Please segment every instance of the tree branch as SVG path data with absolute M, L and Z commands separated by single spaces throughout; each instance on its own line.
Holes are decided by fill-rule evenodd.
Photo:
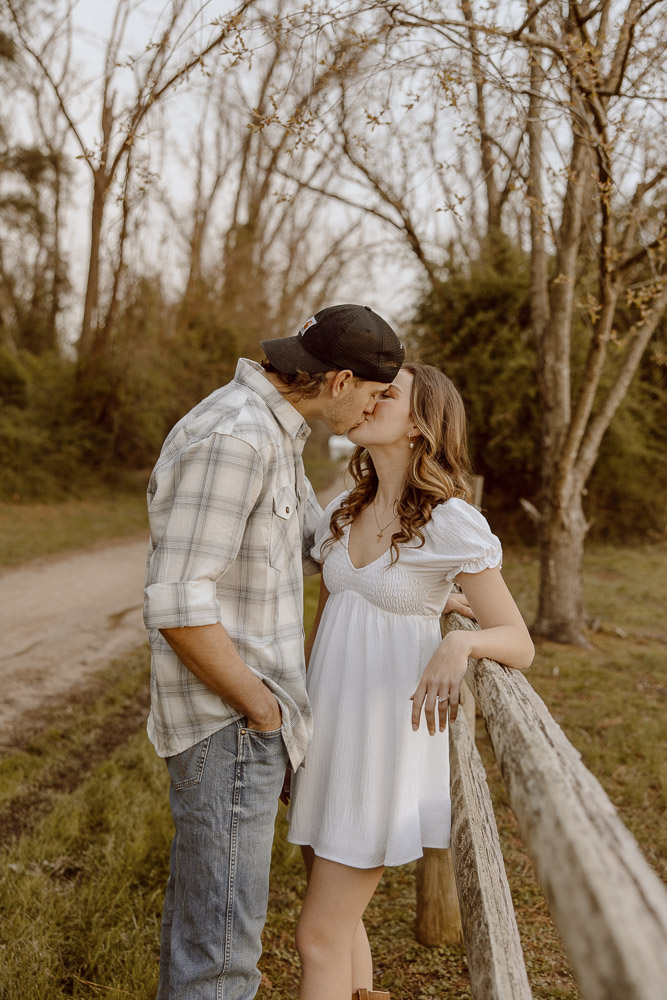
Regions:
M 162 85 L 158 86 L 158 77 L 154 82 L 153 88 L 148 93 L 144 100 L 138 102 L 129 125 L 126 136 L 115 156 L 109 172 L 109 178 L 113 177 L 120 161 L 129 146 L 134 140 L 139 126 L 150 109 L 157 102 L 177 83 L 183 79 L 213 51 L 218 48 L 238 25 L 246 11 L 256 4 L 258 0 L 246 0 L 237 10 L 226 19 L 220 32 L 205 48 L 190 59 L 172 74 Z M 160 42 L 160 46 L 167 41 L 166 29 Z
M 613 96 L 617 96 L 620 92 L 632 47 L 635 28 L 639 11 L 640 0 L 630 0 L 625 13 L 611 67 L 604 84 L 604 89 Z
M 667 307 L 667 282 L 663 278 L 662 286 L 651 307 L 636 330 L 633 343 L 627 354 L 620 371 L 595 417 L 590 422 L 583 441 L 575 467 L 575 474 L 583 488 L 596 461 L 602 439 L 627 391 L 640 363 L 641 358 Z
M 90 155 L 64 102 L 60 89 L 41 57 L 33 48 L 28 41 L 24 33 L 14 5 L 13 0 L 6 0 L 20 40 L 25 50 L 37 64 L 54 92 L 60 108 L 81 150 L 85 162 L 94 170 L 89 158 Z

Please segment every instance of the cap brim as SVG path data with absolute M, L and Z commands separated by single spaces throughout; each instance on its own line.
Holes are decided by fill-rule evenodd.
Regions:
M 294 374 L 299 370 L 314 373 L 332 370 L 335 366 L 329 363 L 321 361 L 305 350 L 302 345 L 300 335 L 288 338 L 280 338 L 260 342 L 263 348 L 267 358 L 276 369 L 287 374 Z

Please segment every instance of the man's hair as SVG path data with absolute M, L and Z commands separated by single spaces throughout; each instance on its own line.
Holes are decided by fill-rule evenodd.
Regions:
M 298 398 L 314 398 L 320 395 L 327 381 L 327 372 L 312 373 L 299 370 L 295 373 L 284 373 L 275 368 L 265 357 L 260 363 L 266 373 L 275 375 L 286 385 L 288 394 L 298 394 Z

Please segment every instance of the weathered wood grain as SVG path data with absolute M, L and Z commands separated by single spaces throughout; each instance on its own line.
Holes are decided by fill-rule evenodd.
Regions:
M 586 1000 L 664 1000 L 667 995 L 667 892 L 650 867 L 598 781 L 592 776 L 524 675 L 487 660 L 470 663 L 467 679 L 484 719 L 526 847 L 533 858 L 544 893 Z M 467 629 L 477 627 L 463 617 L 451 615 L 450 627 Z
M 416 870 L 416 889 L 417 897 L 415 934 L 419 943 L 427 946 L 458 945 L 463 939 L 462 925 L 451 851 L 447 849 L 424 848 L 424 856 L 417 861 Z
M 510 892 L 499 842 L 496 823 L 483 765 L 471 735 L 465 716 L 461 712 L 456 722 L 450 725 L 450 752 L 452 815 L 451 849 L 469 970 L 473 1000 L 529 1000 L 532 996 L 527 976 Z

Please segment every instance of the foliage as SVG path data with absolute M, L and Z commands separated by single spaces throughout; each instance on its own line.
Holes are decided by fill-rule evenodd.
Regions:
M 232 377 L 235 365 L 235 339 L 221 319 L 214 296 L 202 287 L 193 303 L 168 304 L 156 279 L 139 278 L 131 287 L 116 320 L 117 330 L 110 347 L 83 376 L 76 362 L 51 351 L 37 356 L 24 350 L 15 356 L 6 349 L 0 349 L 0 401 L 6 404 L 0 412 L 0 500 L 62 497 L 94 489 L 95 484 L 117 481 L 119 473 L 149 468 L 155 461 L 166 434 L 176 421 L 203 397 Z
M 505 528 L 525 533 L 526 519 L 519 512 L 520 498 L 539 502 L 541 446 L 540 400 L 535 349 L 530 329 L 529 257 L 498 235 L 483 245 L 479 257 L 463 265 L 450 254 L 447 279 L 426 293 L 419 304 L 413 326 L 415 344 L 422 359 L 440 366 L 453 380 L 463 396 L 468 417 L 471 452 L 476 471 L 484 477 L 484 506 L 503 512 Z M 586 508 L 594 538 L 621 539 L 663 536 L 667 528 L 665 505 L 667 496 L 667 434 L 662 417 L 667 401 L 667 370 L 660 362 L 664 332 L 656 340 L 653 352 L 648 352 L 602 444 L 600 456 L 588 490 Z M 589 336 L 582 321 L 573 327 L 573 361 L 576 377 L 582 368 Z M 629 328 L 634 317 L 630 312 L 623 326 Z
M 232 378 L 235 366 L 235 340 L 222 320 L 212 290 L 201 284 L 191 299 L 173 305 L 167 304 L 157 279 L 139 278 L 129 290 L 117 321 L 115 335 L 92 376 L 88 374 L 85 385 L 80 388 L 79 402 L 80 410 L 94 414 L 94 422 L 104 435 L 105 461 L 133 469 L 153 466 L 169 428 L 202 398 Z
M 95 435 L 94 430 L 84 421 L 76 418 L 74 411 L 75 364 L 50 352 L 38 357 L 22 351 L 17 358 L 17 367 L 23 378 L 22 406 L 16 405 L 17 401 L 0 409 L 0 499 L 20 499 L 40 496 L 53 498 L 75 492 L 91 481 L 87 460 L 91 452 Z M 13 382 L 5 378 L 0 389 L 0 395 L 5 395 Z
M 477 472 L 485 477 L 485 493 L 502 493 L 513 504 L 522 496 L 534 497 L 539 471 L 538 449 L 539 433 L 538 393 L 535 376 L 536 364 L 529 326 L 529 263 L 526 256 L 501 238 L 487 245 L 480 257 L 466 266 L 458 264 L 450 255 L 448 278 L 425 295 L 418 307 L 414 326 L 418 350 L 422 360 L 438 365 L 452 380 L 462 394 L 468 419 L 470 449 Z
M 12 406 L 22 410 L 27 405 L 28 381 L 25 370 L 18 357 L 11 352 L 5 347 L 0 347 L 0 403 L 6 406 Z

